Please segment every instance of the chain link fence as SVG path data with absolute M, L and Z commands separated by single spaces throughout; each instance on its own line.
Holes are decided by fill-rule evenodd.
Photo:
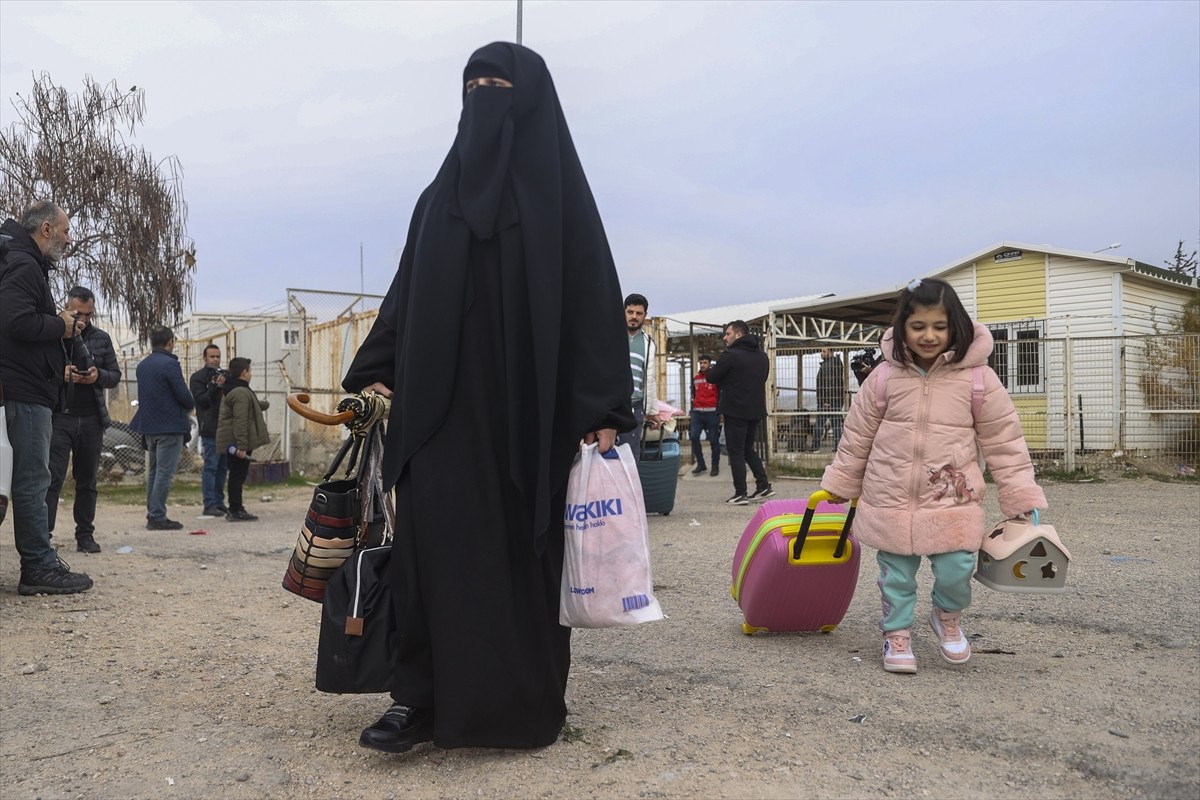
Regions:
M 1168 334 L 1124 337 L 1024 338 L 998 342 L 989 363 L 1007 387 L 1017 411 L 1032 455 L 1044 468 L 1094 472 L 1130 470 L 1168 475 L 1194 475 L 1200 458 L 1200 334 Z M 784 348 L 776 351 L 774 397 L 769 423 L 773 460 L 801 464 L 799 455 L 811 451 L 818 419 L 827 413 L 816 409 L 816 375 L 821 361 L 820 348 Z M 863 349 L 834 347 L 834 352 L 841 361 L 846 388 L 844 410 L 834 413 L 843 419 L 860 384 L 851 365 L 863 355 Z M 832 426 L 826 425 L 821 449 L 832 451 Z
M 1041 468 L 1093 472 L 1133 470 L 1164 475 L 1193 475 L 1200 461 L 1200 334 L 1179 334 L 1115 337 L 1037 338 L 1019 335 L 1011 340 L 998 339 L 989 363 L 1005 384 L 1016 407 L 1032 454 Z M 375 321 L 382 296 L 289 288 L 284 304 L 238 315 L 194 316 L 177 329 L 176 350 L 185 380 L 203 365 L 203 349 L 212 342 L 221 348 L 223 366 L 235 355 L 252 359 L 254 392 L 270 404 L 266 416 L 273 443 L 254 455 L 259 463 L 286 463 L 291 474 L 314 476 L 324 472 L 345 436 L 345 429 L 310 422 L 286 410 L 288 392 L 306 392 L 314 409 L 332 413 L 343 394 L 340 379 Z M 822 347 L 788 347 L 775 350 L 773 395 L 760 449 L 774 461 L 809 466 L 807 456 L 818 444 L 828 461 L 838 428 L 829 417 L 844 418 L 866 372 L 860 369 L 880 354 L 860 347 L 833 346 L 846 386 L 842 411 L 818 410 L 816 380 Z M 139 437 L 127 426 L 137 409 L 136 367 L 145 354 L 124 347 L 119 359 L 122 382 L 107 394 L 114 425 L 106 434 L 101 478 L 111 481 L 144 481 L 144 458 Z M 685 411 L 689 408 L 691 366 L 689 357 L 678 353 L 669 360 L 664 396 Z M 191 437 L 177 471 L 182 480 L 199 480 L 202 461 L 194 414 Z M 681 438 L 687 439 L 687 416 L 679 420 Z
M 313 407 L 330 412 L 342 395 L 340 379 L 377 314 L 382 297 L 368 294 L 289 289 L 284 302 L 238 314 L 194 315 L 175 327 L 176 341 L 174 355 L 178 357 L 185 382 L 204 365 L 203 352 L 211 343 L 221 348 L 221 367 L 225 368 L 233 356 L 251 359 L 251 387 L 267 407 L 264 414 L 272 442 L 255 451 L 248 483 L 324 472 L 345 431 L 308 422 L 287 410 L 286 397 L 293 390 L 311 395 Z M 106 394 L 114 425 L 106 432 L 101 467 L 101 479 L 111 482 L 144 482 L 145 457 L 140 438 L 129 425 L 139 408 L 136 367 L 149 352 L 140 346 L 117 343 L 121 381 Z M 177 480 L 199 482 L 203 459 L 195 413 L 189 417 L 191 430 L 177 469 Z
M 298 289 L 288 289 L 287 294 L 287 316 L 289 328 L 296 332 L 286 373 L 292 391 L 308 394 L 313 410 L 331 414 L 336 413 L 336 405 L 345 394 L 341 387 L 341 381 L 353 358 L 375 321 L 383 297 L 378 295 Z M 290 463 L 293 472 L 308 476 L 324 474 L 347 433 L 345 427 L 320 425 L 287 411 L 282 425 L 283 455 Z

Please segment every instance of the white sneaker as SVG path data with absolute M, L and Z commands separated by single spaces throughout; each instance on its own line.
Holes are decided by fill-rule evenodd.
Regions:
M 883 642 L 883 666 L 885 671 L 897 673 L 916 673 L 917 669 L 916 657 L 911 648 L 911 629 L 900 629 L 893 631 L 885 632 Z
M 971 658 L 971 650 L 969 642 L 961 627 L 961 612 L 949 612 L 934 606 L 931 611 L 930 622 L 931 627 L 938 637 L 941 654 L 944 660 L 952 664 L 964 664 Z

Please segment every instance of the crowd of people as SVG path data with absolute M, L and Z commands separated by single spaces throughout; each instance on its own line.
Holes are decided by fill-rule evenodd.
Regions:
M 95 324 L 96 296 L 88 287 L 72 286 L 62 307 L 54 301 L 49 275 L 71 242 L 69 215 L 58 205 L 42 200 L 0 227 L 0 380 L 8 434 L 13 446 L 11 509 L 14 535 L 21 562 L 19 594 L 67 594 L 89 590 L 94 583 L 86 573 L 72 571 L 52 543 L 59 516 L 60 497 L 69 467 L 74 484 L 73 517 L 77 552 L 101 553 L 95 523 L 104 431 L 111 425 L 106 396 L 122 379 L 111 336 Z M 156 326 L 147 333 L 152 350 L 137 366 L 138 408 L 130 427 L 142 437 L 147 455 L 146 527 L 150 530 L 180 530 L 183 524 L 167 517 L 167 504 L 176 469 L 191 428 L 189 414 L 197 409 L 205 463 L 202 478 L 205 517 L 221 516 L 232 523 L 256 519 L 243 505 L 242 491 L 254 450 L 270 443 L 263 412 L 269 406 L 249 387 L 252 371 L 249 358 L 231 358 L 228 371 L 220 369 L 220 348 L 212 344 L 204 349 L 205 365 L 185 384 L 175 348 L 175 335 L 168 327 Z M 230 506 L 223 504 L 226 479 Z
M 390 706 L 358 736 L 362 746 L 396 754 L 431 739 L 440 747 L 542 748 L 556 740 L 565 720 L 571 630 L 558 623 L 567 476 L 582 440 L 606 453 L 620 441 L 638 449 L 644 429 L 664 424 L 655 377 L 655 342 L 644 328 L 650 303 L 638 293 L 623 298 L 603 225 L 574 148 L 550 74 L 539 55 L 519 45 L 495 43 L 474 52 L 463 73 L 461 122 L 445 162 L 417 202 L 395 278 L 341 385 L 348 392 L 375 392 L 391 400 L 381 472 L 384 489 L 394 493 L 396 526 L 387 568 L 399 650 Z M 894 324 L 880 344 L 895 376 L 895 411 L 884 414 L 890 385 L 871 379 L 857 396 L 843 430 L 844 368 L 832 351 L 825 352 L 817 380 L 819 418 L 811 446 L 818 449 L 829 426 L 837 453 L 821 484 L 839 499 L 861 496 L 855 531 L 879 552 L 884 670 L 915 672 L 910 642 L 917 567 L 927 555 L 934 570 L 932 626 L 946 661 L 960 665 L 971 656 L 960 618 L 970 599 L 970 568 L 982 539 L 981 472 L 961 458 L 978 431 L 1007 515 L 1045 508 L 1012 404 L 995 374 L 987 371 L 984 417 L 968 418 L 971 369 L 982 369 L 993 344 L 985 328 L 971 321 L 949 285 L 928 279 L 902 291 Z M 7 238 L 0 275 L 0 375 L 15 452 L 12 497 L 14 535 L 21 560 L 20 594 L 80 592 L 93 586 L 89 576 L 69 570 L 49 541 L 68 456 L 74 462 L 76 539 L 80 552 L 99 552 L 94 534 L 96 441 L 107 420 L 103 390 L 120 379 L 109 338 L 93 326 L 94 296 L 79 286 L 62 308 L 53 301 L 48 274 L 72 239 L 65 211 L 43 201 L 0 228 Z M 248 521 L 241 493 L 253 452 L 269 441 L 248 358 L 232 358 L 222 371 L 219 347 L 205 348 L 204 365 L 185 382 L 169 327 L 149 330 L 152 351 L 137 367 L 139 406 L 133 424 L 148 448 L 146 528 L 171 531 L 182 526 L 167 516 L 167 501 L 193 409 L 199 414 L 205 514 Z M 696 475 L 706 470 L 702 436 L 708 443 L 713 477 L 726 450 L 735 507 L 776 494 L 753 443 L 766 412 L 769 356 L 744 320 L 723 326 L 724 352 L 701 360 L 693 384 L 691 436 Z M 927 448 L 960 473 L 967 494 L 944 501 L 921 488 L 926 463 L 902 455 Z M 485 509 L 487 523 L 447 528 L 448 508 Z

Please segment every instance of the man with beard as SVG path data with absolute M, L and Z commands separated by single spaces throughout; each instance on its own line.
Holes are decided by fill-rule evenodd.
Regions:
M 648 310 L 648 299 L 643 295 L 635 293 L 625 298 L 625 316 L 629 345 L 630 370 L 633 383 L 631 401 L 636 424 L 633 430 L 618 437 L 618 444 L 629 444 L 636 459 L 639 455 L 643 428 L 648 418 L 653 426 L 658 422 L 657 377 L 655 366 L 656 351 L 654 339 L 644 328 Z
M 0 374 L 5 398 L 8 434 L 13 447 L 12 504 L 14 536 L 21 567 L 18 591 L 21 595 L 78 593 L 90 589 L 93 581 L 84 573 L 72 573 L 50 545 L 46 498 L 51 479 L 49 463 L 53 410 L 58 403 L 66 362 L 63 340 L 70 340 L 85 327 L 67 308 L 58 313 L 51 293 L 48 274 L 71 243 L 69 218 L 57 204 L 40 200 L 24 212 L 19 223 L 9 218 L 0 228 L 4 239 L 0 246 Z
M 498 42 L 475 51 L 465 70 L 458 135 L 436 178 L 417 201 L 396 277 L 342 384 L 350 392 L 372 390 L 392 398 L 382 469 L 385 487 L 395 487 L 396 529 L 387 572 L 394 589 L 400 667 L 393 683 L 391 709 L 360 735 L 360 745 L 395 754 L 431 738 L 438 747 L 538 748 L 555 742 L 566 716 L 564 696 L 570 660 L 570 630 L 558 624 L 566 479 L 582 438 L 609 451 L 619 431 L 633 427 L 629 372 L 617 276 L 602 224 L 544 62 L 536 53 L 518 45 Z

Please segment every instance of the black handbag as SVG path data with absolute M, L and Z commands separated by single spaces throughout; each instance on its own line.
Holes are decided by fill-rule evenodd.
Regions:
M 323 605 L 316 671 L 316 689 L 330 693 L 383 693 L 393 688 L 398 668 L 399 636 L 395 622 L 391 585 L 388 580 L 387 573 L 392 547 L 388 545 L 361 549 L 339 567 L 327 583 Z
M 344 442 L 320 485 L 316 486 L 283 579 L 283 589 L 319 603 L 323 600 L 328 582 L 338 568 L 359 549 L 380 545 L 390 535 L 394 514 L 390 495 L 383 491 L 380 467 L 382 459 L 383 439 L 382 425 L 373 425 L 360 436 L 353 435 Z M 347 479 L 330 480 L 348 454 Z

